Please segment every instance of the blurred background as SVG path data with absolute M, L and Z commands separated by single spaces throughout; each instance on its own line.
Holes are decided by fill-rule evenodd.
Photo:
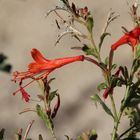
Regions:
M 72 38 L 69 35 L 63 38 L 57 46 L 54 45 L 58 35 L 62 31 L 57 28 L 55 21 L 55 15 L 51 14 L 49 17 L 45 17 L 47 11 L 62 3 L 58 0 L 0 0 L 0 53 L 3 53 L 8 56 L 8 62 L 13 66 L 11 71 L 26 71 L 28 63 L 32 61 L 30 53 L 32 48 L 37 48 L 49 59 L 83 54 L 82 52 L 69 49 L 72 48 L 70 47 L 81 45 L 76 39 Z M 113 127 L 112 120 L 102 109 L 99 104 L 97 108 L 96 107 L 89 97 L 97 92 L 96 86 L 103 80 L 101 72 L 97 67 L 87 62 L 80 62 L 78 63 L 74 63 L 57 70 L 48 76 L 51 78 L 55 76 L 56 80 L 51 85 L 52 89 L 58 89 L 61 96 L 61 106 L 56 118 L 55 119 L 55 131 L 58 139 L 65 139 L 64 134 L 74 138 L 79 135 L 84 131 L 87 131 L 93 128 L 96 128 L 99 140 L 106 139 L 110 139 L 111 132 Z M 51 139 L 48 131 L 42 122 L 37 116 L 36 114 L 31 112 L 20 115 L 18 113 L 25 108 L 34 106 L 36 103 L 32 102 L 26 103 L 21 100 L 20 94 L 14 97 L 12 93 L 17 90 L 18 86 L 11 81 L 12 75 L 0 71 L 0 128 L 6 128 L 6 134 L 5 139 L 10 140 L 14 139 L 14 134 L 18 128 L 22 128 L 25 130 L 29 122 L 34 119 L 36 120 L 29 135 L 34 140 L 38 139 L 38 134 L 41 133 L 45 139 Z M 129 14 L 129 7 L 126 2 L 132 4 L 133 0 L 81 0 L 72 0 L 79 7 L 87 6 L 93 15 L 95 24 L 94 29 L 94 38 L 96 43 L 99 43 L 99 38 L 103 27 L 107 17 L 108 11 L 111 9 L 121 16 L 109 26 L 108 31 L 112 34 L 111 37 L 107 37 L 103 45 L 102 56 L 104 58 L 108 55 L 111 44 L 115 42 L 123 33 L 122 32 L 121 26 L 125 26 L 130 31 L 133 27 L 133 23 Z M 124 65 L 129 66 L 131 63 L 132 54 L 131 47 L 125 46 L 119 48 L 116 52 L 114 61 L 119 65 Z M 115 92 L 115 98 L 118 108 L 122 97 L 124 89 L 118 88 Z M 37 87 L 35 89 L 36 83 L 35 86 L 31 86 L 27 89 L 33 98 L 36 99 L 36 95 L 40 92 Z M 123 131 L 127 126 L 127 121 L 122 120 L 122 126 L 119 131 Z M 105 102 L 110 105 L 108 98 Z M 102 92 L 98 94 L 102 97 Z M 84 31 L 82 27 L 80 31 Z

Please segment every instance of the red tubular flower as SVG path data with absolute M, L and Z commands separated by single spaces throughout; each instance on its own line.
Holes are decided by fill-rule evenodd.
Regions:
M 30 78 L 34 79 L 29 83 L 26 85 L 21 88 L 23 88 L 27 86 L 31 83 L 36 80 L 43 79 L 47 77 L 49 73 L 50 73 L 54 70 L 63 66 L 70 63 L 78 61 L 82 61 L 84 60 L 84 56 L 83 55 L 71 57 L 55 59 L 53 60 L 49 60 L 43 57 L 43 56 L 37 49 L 33 48 L 31 52 L 32 57 L 34 60 L 34 62 L 30 63 L 28 66 L 28 70 L 25 72 L 17 72 L 17 71 L 13 73 L 14 79 L 13 77 L 13 81 L 19 81 L 20 86 L 21 85 L 23 80 Z M 14 94 L 18 92 L 19 91 L 21 90 L 17 90 Z
M 133 49 L 133 51 L 136 46 L 138 42 L 140 34 L 140 27 L 137 27 L 135 28 L 131 31 L 127 33 L 123 36 L 115 43 L 111 46 L 112 51 L 113 50 L 116 50 L 120 45 L 127 44 L 127 43 L 131 45 L 132 49 Z
M 22 96 L 22 100 L 26 100 L 24 101 L 29 102 L 30 95 L 22 88 L 24 87 L 20 87 L 19 91 L 21 92 Z M 16 93 L 13 93 L 14 96 Z

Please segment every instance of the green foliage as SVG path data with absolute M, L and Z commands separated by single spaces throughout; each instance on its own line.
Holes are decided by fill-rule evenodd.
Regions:
M 101 49 L 103 42 L 106 36 L 109 36 L 107 35 L 111 36 L 111 34 L 109 33 L 103 33 L 100 38 L 100 42 L 98 46 L 99 46 L 99 51 Z
M 44 122 L 47 128 L 51 131 L 53 130 L 53 123 L 51 119 L 50 117 L 49 119 L 49 117 L 43 110 L 40 105 L 37 104 L 36 106 L 36 110 L 38 115 Z
M 94 48 L 92 48 L 88 45 L 84 44 L 82 48 L 83 52 L 87 55 L 91 55 L 96 57 L 97 58 L 96 52 Z
M 130 121 L 130 128 L 127 135 L 128 135 L 128 139 L 129 138 L 137 139 L 137 133 L 140 132 L 140 112 L 138 108 L 136 107 L 128 107 L 125 109 L 125 113 L 128 117 Z
M 113 64 L 111 68 L 111 70 L 112 70 L 116 69 L 117 65 L 118 64 Z
M 52 103 L 51 102 L 57 94 L 57 91 L 59 90 L 56 90 L 51 92 L 50 91 L 48 101 L 49 103 L 48 104 Z
M 140 66 L 140 60 L 139 59 L 135 59 L 133 60 L 132 69 L 132 74 L 133 74 L 137 71 Z
M 88 17 L 86 23 L 87 28 L 90 33 L 92 33 L 93 28 L 94 24 L 93 17 L 89 16 Z
M 102 83 L 100 83 L 97 87 L 98 91 L 100 91 L 107 88 L 107 84 L 104 82 Z
M 114 120 L 114 117 L 111 111 L 108 107 L 96 93 L 95 95 L 91 96 L 91 99 L 95 102 L 99 102 L 97 103 L 101 104 L 102 107 L 107 114 L 113 117 Z
M 136 59 L 140 58 L 140 43 L 138 43 L 138 45 L 136 47 L 135 58 L 138 58 Z

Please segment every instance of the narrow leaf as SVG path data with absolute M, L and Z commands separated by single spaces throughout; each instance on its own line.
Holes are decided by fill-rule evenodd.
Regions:
M 109 36 L 107 35 L 111 36 L 111 34 L 109 33 L 103 33 L 100 38 L 99 49 L 100 50 L 104 40 L 106 36 Z
M 86 24 L 87 28 L 90 33 L 92 33 L 93 28 L 94 24 L 93 18 L 90 16 L 87 18 Z
M 37 104 L 36 108 L 38 116 L 43 120 L 47 128 L 51 131 L 53 130 L 53 125 L 52 121 L 44 111 L 43 113 L 42 107 L 41 109 L 40 105 Z
M 136 47 L 135 58 L 140 58 L 140 42 Z
M 107 114 L 113 117 L 114 120 L 114 117 L 111 111 L 108 107 L 96 93 L 95 95 L 91 96 L 91 99 L 94 101 L 99 102 L 97 103 L 101 104 L 102 107 Z
M 97 86 L 98 91 L 100 91 L 107 88 L 107 87 L 106 83 L 102 83 Z

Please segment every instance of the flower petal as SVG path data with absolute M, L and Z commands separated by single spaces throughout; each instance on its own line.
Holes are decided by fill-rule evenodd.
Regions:
M 32 58 L 38 63 L 45 63 L 49 61 L 48 59 L 44 58 L 42 54 L 41 55 L 40 51 L 34 48 L 33 48 L 31 52 Z

